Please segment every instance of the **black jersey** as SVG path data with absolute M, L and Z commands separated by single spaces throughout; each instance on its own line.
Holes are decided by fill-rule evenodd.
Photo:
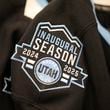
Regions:
M 25 0 L 9 0 L 7 3 L 7 0 L 0 0 L 0 24 L 4 22 L 2 21 L 4 21 L 14 14 L 18 12 L 17 11 L 21 9 L 21 6 L 23 8 L 25 4 Z M 1 26 L 0 25 L 0 27 L 1 27 Z
M 110 110 L 110 61 L 109 57 L 110 53 L 110 48 L 102 38 L 99 32 L 98 32 L 96 20 L 93 11 L 91 3 L 89 0 L 84 1 L 82 0 L 53 0 L 30 22 L 29 18 L 24 17 L 22 13 L 22 9 L 15 15 L 6 21 L 1 29 L 0 46 L 0 55 L 1 59 L 0 64 L 0 77 L 1 101 L 1 108 L 8 110 L 74 110 Z M 8 108 L 4 108 L 5 106 L 4 104 L 8 102 Z M 8 97 L 5 93 L 10 94 Z M 31 24 L 28 26 L 29 22 Z M 3 93 L 5 96 L 4 98 Z
M 14 104 L 11 95 L 11 62 L 10 57 L 12 56 L 14 49 L 15 45 L 20 39 L 25 30 L 28 26 L 28 25 L 30 22 L 32 20 L 24 16 L 24 6 L 25 1 L 21 0 L 22 1 L 15 0 L 17 1 L 9 0 L 7 3 L 7 0 L 1 0 L 0 3 L 0 58 L 1 56 L 0 61 L 0 110 L 14 110 Z

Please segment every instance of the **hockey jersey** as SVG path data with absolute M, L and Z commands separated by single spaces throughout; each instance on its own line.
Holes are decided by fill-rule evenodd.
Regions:
M 25 17 L 21 13 L 22 11 L 18 13 L 6 21 L 6 22 L 1 29 L 0 46 L 0 59 L 1 57 L 0 66 L 0 77 L 1 103 L 0 105 L 3 110 L 68 110 L 106 110 L 110 110 L 110 60 L 109 56 L 110 54 L 110 48 L 102 38 L 100 34 L 97 29 L 97 24 L 94 15 L 91 3 L 89 0 L 84 1 L 82 0 L 69 0 L 71 1 L 63 0 L 52 0 L 32 21 Z M 5 109 L 2 100 L 7 100 L 9 106 Z M 3 97 L 4 92 L 11 95 Z M 11 83 L 11 90 L 10 87 L 10 81 Z M 99 17 L 101 21 L 102 17 Z M 28 26 L 29 22 L 31 24 Z

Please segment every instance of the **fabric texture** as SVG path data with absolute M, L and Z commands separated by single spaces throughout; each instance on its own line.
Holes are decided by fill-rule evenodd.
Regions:
M 0 89 L 0 109 L 3 110 L 106 110 L 110 110 L 110 57 L 109 59 L 110 53 L 110 48 L 102 38 L 97 29 L 97 24 L 94 15 L 91 3 L 89 0 L 84 1 L 84 0 L 53 0 L 32 20 L 31 20 L 23 15 L 23 10 L 24 10 L 23 6 L 24 2 L 21 1 L 21 7 L 13 14 L 7 19 L 5 15 L 5 19 L 0 30 Z M 84 81 L 84 87 L 80 87 L 78 82 L 76 81 L 69 86 L 71 87 L 42 91 L 39 90 L 44 90 L 48 87 L 53 88 L 54 85 L 57 86 L 64 84 L 59 82 L 56 84 L 52 84 L 48 85 L 44 83 L 39 81 L 35 76 L 36 68 L 32 71 L 31 69 L 24 69 L 25 62 L 23 66 L 23 62 L 28 60 L 31 57 L 26 54 L 23 56 L 21 51 L 24 47 L 30 49 L 29 45 L 33 38 L 35 37 L 34 41 L 35 45 L 31 44 L 33 47 L 33 51 L 36 50 L 36 53 L 39 53 L 39 58 L 48 58 L 53 59 L 58 63 L 56 64 L 61 64 L 61 70 L 66 65 L 71 65 L 67 62 L 62 63 L 60 60 L 64 59 L 61 56 L 58 60 L 58 56 L 64 52 L 68 54 L 68 50 L 62 50 L 64 49 L 57 50 L 57 57 L 55 58 L 53 57 L 56 53 L 51 54 L 51 52 L 47 54 L 46 52 L 50 47 L 49 41 L 47 42 L 39 37 L 39 41 L 37 41 L 37 37 L 41 34 L 38 34 L 35 36 L 38 30 L 37 29 L 39 23 L 50 23 L 51 26 L 44 30 L 42 26 L 43 31 L 48 32 L 54 36 L 59 36 L 61 40 L 69 43 L 69 40 L 66 38 L 67 34 L 60 32 L 60 26 L 66 29 L 66 27 L 73 37 L 78 37 L 75 39 L 79 39 L 75 45 L 80 41 L 83 45 L 82 52 L 79 58 L 78 62 L 78 66 L 82 68 L 84 73 L 88 76 Z M 8 78 L 8 82 L 10 77 L 11 75 L 11 90 L 11 94 L 10 95 L 3 92 L 3 89 L 6 83 L 6 77 Z M 100 11 L 96 13 L 99 14 L 99 19 L 105 27 L 106 24 L 101 15 L 100 17 Z M 37 50 L 43 45 L 43 41 L 45 44 L 41 50 Z M 57 46 L 53 44 L 50 45 L 55 46 L 54 49 L 57 49 L 59 45 Z M 43 60 L 38 60 L 35 65 L 39 62 Z M 45 28 L 47 25 L 42 24 Z M 50 65 L 50 67 L 54 67 L 54 65 Z M 45 81 L 45 76 L 44 78 L 40 77 Z M 48 65 L 49 61 L 45 63 Z M 15 55 L 17 60 L 14 59 Z M 72 41 L 71 44 L 75 44 Z M 5 77 L 5 83 L 3 82 Z M 52 27 L 54 31 L 51 30 Z M 72 66 L 75 68 L 75 65 Z M 107 21 L 107 25 L 109 24 Z M 40 53 L 42 50 L 42 54 Z M 37 83 L 37 87 L 35 86 Z
M 21 1 L 14 0 L 9 0 L 7 4 L 7 1 L 5 0 L 1 0 L 0 3 L 0 58 L 1 56 L 0 61 L 0 109 L 3 110 L 14 110 L 14 104 L 11 95 L 11 61 L 10 57 L 12 56 L 14 49 L 15 45 L 20 39 L 31 20 L 28 18 L 24 16 L 24 9 L 25 1 L 21 0 Z M 9 85 L 6 87 L 7 83 Z M 4 92 L 5 88 L 7 90 Z

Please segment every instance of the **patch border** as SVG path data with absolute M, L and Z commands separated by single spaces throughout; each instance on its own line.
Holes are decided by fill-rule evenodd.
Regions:
M 22 44 L 21 46 L 17 44 L 16 43 L 15 52 L 12 56 L 11 59 L 19 62 L 22 62 L 22 66 L 21 67 L 25 73 L 32 82 L 37 88 L 40 92 L 44 91 L 53 90 L 59 89 L 70 88 L 71 84 L 74 84 L 82 88 L 85 88 L 84 84 L 84 80 L 89 76 L 83 72 L 83 68 L 79 67 L 78 64 L 82 51 L 83 47 L 83 45 L 78 38 L 79 37 L 73 36 L 72 35 L 69 31 L 65 25 L 53 25 L 49 22 L 42 22 L 38 23 L 38 24 L 36 28 L 30 44 L 22 43 Z M 74 78 L 71 78 L 69 85 L 67 86 L 58 87 L 46 89 L 41 90 L 33 79 L 24 68 L 24 66 L 26 59 L 25 57 L 20 56 L 23 60 L 18 59 L 15 57 L 17 53 L 17 49 L 19 48 L 23 48 L 23 46 L 26 46 L 31 47 L 34 41 L 36 35 L 40 26 L 42 26 L 41 29 L 46 28 L 50 31 L 48 32 L 63 31 L 67 37 L 70 41 L 72 43 L 74 43 L 80 48 L 82 49 L 80 51 L 78 57 L 75 64 L 75 68 L 79 69 L 80 70 L 82 71 L 80 72 L 84 77 L 82 79 L 82 85 L 77 83 L 78 82 L 74 82 L 78 79 Z
M 11 82 L 11 75 L 9 78 L 5 77 L 4 78 L 4 84 L 5 84 L 2 90 L 2 92 L 6 93 L 7 94 L 11 95 L 13 93 L 10 91 L 5 90 L 7 89 L 8 85 L 7 81 Z

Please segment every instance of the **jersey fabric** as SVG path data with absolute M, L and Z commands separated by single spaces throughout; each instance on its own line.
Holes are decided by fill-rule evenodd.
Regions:
M 110 110 L 110 57 L 109 59 L 110 52 L 110 48 L 102 38 L 97 29 L 97 24 L 94 15 L 91 3 L 89 0 L 84 1 L 82 0 L 51 0 L 47 7 L 42 10 L 30 23 L 29 19 L 23 16 L 22 9 L 15 16 L 15 14 L 5 21 L 2 26 L 0 32 L 0 59 L 1 57 L 0 66 L 0 88 L 1 92 L 0 101 L 0 109 L 3 110 L 74 110 Z M 11 88 L 7 88 L 11 80 Z M 11 95 L 6 95 L 5 93 L 9 93 Z M 5 104 L 9 104 L 6 108 Z M 7 91 L 10 89 L 12 91 Z
M 22 1 L 14 0 L 16 1 L 10 0 L 8 2 L 8 4 L 6 0 L 1 0 L 0 3 L 0 58 L 1 56 L 0 61 L 0 110 L 14 110 L 14 104 L 11 95 L 11 62 L 10 57 L 11 57 L 14 50 L 14 47 L 16 43 L 17 43 L 27 27 L 31 20 L 31 19 L 28 18 L 24 16 L 24 9 L 25 1 L 21 0 Z
M 25 4 L 25 0 L 9 0 L 8 4 L 7 1 L 7 0 L 1 0 L 0 3 L 0 23 L 4 23 L 2 22 L 9 18 L 12 14 L 15 14 L 22 6 L 23 8 Z M 1 26 L 0 25 L 0 27 L 1 27 Z

